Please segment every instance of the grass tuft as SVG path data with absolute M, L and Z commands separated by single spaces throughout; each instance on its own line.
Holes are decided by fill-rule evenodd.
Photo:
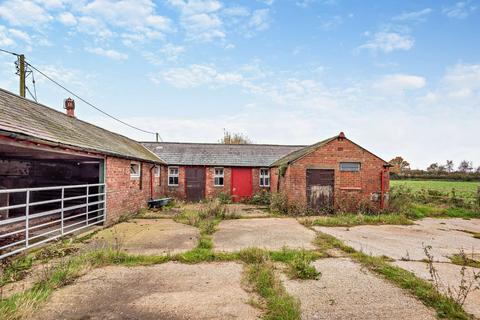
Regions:
M 321 217 L 317 218 L 311 222 L 311 225 L 319 226 L 336 227 L 350 227 L 360 225 L 380 225 L 384 224 L 401 225 L 410 225 L 414 223 L 404 215 L 400 214 L 382 214 L 374 215 L 352 214 L 346 214 L 344 215 L 333 215 Z

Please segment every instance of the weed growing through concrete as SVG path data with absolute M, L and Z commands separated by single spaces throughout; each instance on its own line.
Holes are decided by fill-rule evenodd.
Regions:
M 316 245 L 322 248 L 338 248 L 349 254 L 350 257 L 371 271 L 381 275 L 394 284 L 408 291 L 422 301 L 426 305 L 435 309 L 439 317 L 451 319 L 470 319 L 470 317 L 457 302 L 442 294 L 429 282 L 417 277 L 412 273 L 396 266 L 391 265 L 386 257 L 375 257 L 367 255 L 361 252 L 357 252 L 352 248 L 346 245 L 341 241 L 329 235 L 319 233 L 315 242 Z
M 455 260 L 460 263 L 461 267 L 459 274 L 460 276 L 460 282 L 457 288 L 443 283 L 439 274 L 434 264 L 434 258 L 431 252 L 432 246 L 424 246 L 424 251 L 427 258 L 426 260 L 428 269 L 433 283 L 437 291 L 444 291 L 447 296 L 461 306 L 463 306 L 470 293 L 477 290 L 480 290 L 480 271 L 477 272 L 473 270 L 470 280 L 467 276 L 467 266 L 470 260 L 462 249 L 456 256 Z
M 299 219 L 304 225 L 309 226 L 345 227 L 350 227 L 360 225 L 381 225 L 385 224 L 398 225 L 411 225 L 414 223 L 403 214 L 374 214 L 370 215 L 358 214 L 346 214 L 344 215 L 330 215 L 326 216 L 318 217 L 312 220 L 308 218 L 303 219 Z

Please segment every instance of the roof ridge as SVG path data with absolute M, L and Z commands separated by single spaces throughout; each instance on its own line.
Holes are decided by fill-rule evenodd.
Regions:
M 174 144 L 195 145 L 208 145 L 229 146 L 270 146 L 291 147 L 306 147 L 310 145 L 297 144 L 299 145 L 294 145 L 272 144 L 253 143 L 245 144 L 225 144 L 221 143 L 205 142 L 207 143 L 199 142 L 182 142 L 164 141 L 160 142 L 152 141 L 139 141 L 139 143 L 144 144 L 144 143 L 153 144 Z

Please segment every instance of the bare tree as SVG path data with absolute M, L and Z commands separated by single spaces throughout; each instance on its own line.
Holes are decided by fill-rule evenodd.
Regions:
M 451 173 L 452 171 L 453 173 L 454 168 L 454 164 L 452 160 L 447 160 L 446 163 L 445 167 L 446 167 L 447 172 Z
M 430 172 L 437 172 L 439 168 L 439 167 L 438 163 L 434 163 L 430 164 L 427 168 L 427 171 Z
M 465 173 L 470 172 L 474 169 L 473 168 L 472 162 L 466 161 L 468 160 L 462 160 L 458 168 L 458 171 L 463 172 Z
M 251 144 L 252 142 L 247 136 L 241 133 L 233 133 L 228 131 L 224 129 L 224 133 L 223 138 L 219 140 L 219 143 L 226 144 Z

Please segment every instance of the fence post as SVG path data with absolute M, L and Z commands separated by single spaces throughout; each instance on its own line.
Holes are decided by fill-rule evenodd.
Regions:
M 63 237 L 64 233 L 64 193 L 65 189 L 66 188 L 62 187 L 61 192 L 61 234 Z
M 86 224 L 88 227 L 89 223 L 89 185 L 87 185 L 86 190 Z
M 29 210 L 30 194 L 30 190 L 27 190 L 26 193 L 26 198 L 25 217 L 25 247 L 28 248 L 29 246 Z

